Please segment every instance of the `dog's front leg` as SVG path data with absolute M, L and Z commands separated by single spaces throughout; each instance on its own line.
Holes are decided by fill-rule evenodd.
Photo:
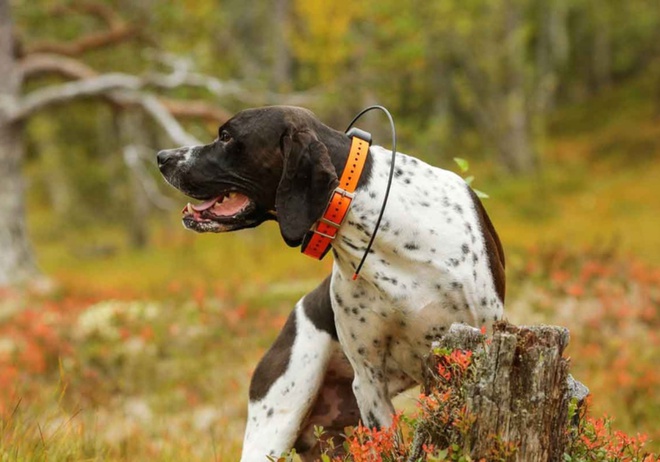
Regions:
M 241 460 L 243 462 L 256 462 L 265 461 L 267 456 L 279 456 L 293 447 L 304 423 L 318 395 L 333 348 L 333 341 L 330 334 L 317 328 L 304 311 L 304 298 L 296 306 L 276 341 L 260 362 L 253 376 L 250 388 L 250 399 L 248 407 L 248 419 Z
M 367 362 L 352 363 L 356 375 L 353 381 L 353 391 L 357 400 L 363 424 L 370 428 L 374 428 L 389 427 L 392 421 L 394 410 L 388 391 L 387 383 L 384 378 L 382 370 L 379 365 L 372 365 Z

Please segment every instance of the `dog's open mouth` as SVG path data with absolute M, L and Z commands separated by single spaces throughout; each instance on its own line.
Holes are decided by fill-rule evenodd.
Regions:
M 232 191 L 205 201 L 199 204 L 194 204 L 188 203 L 182 211 L 183 217 L 183 223 L 185 227 L 199 232 L 220 232 L 229 231 L 244 227 L 249 224 L 250 216 L 255 210 L 256 206 L 252 200 L 244 194 Z

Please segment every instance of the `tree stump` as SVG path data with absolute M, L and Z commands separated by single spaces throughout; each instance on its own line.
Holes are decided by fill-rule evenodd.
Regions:
M 473 351 L 473 374 L 461 386 L 467 410 L 474 420 L 466 437 L 465 447 L 470 448 L 470 455 L 474 460 L 491 459 L 494 441 L 507 444 L 514 449 L 504 459 L 514 461 L 560 461 L 568 442 L 567 432 L 569 403 L 575 397 L 581 404 L 589 390 L 571 377 L 568 372 L 568 359 L 562 356 L 569 340 L 569 332 L 565 328 L 553 326 L 518 327 L 504 322 L 497 322 L 494 327 L 493 337 L 489 340 L 478 330 L 469 326 L 456 324 L 434 345 L 434 349 Z M 436 372 L 441 358 L 433 353 L 428 360 L 427 376 L 424 382 L 423 393 L 430 393 L 438 379 Z M 422 438 L 414 438 L 421 446 Z

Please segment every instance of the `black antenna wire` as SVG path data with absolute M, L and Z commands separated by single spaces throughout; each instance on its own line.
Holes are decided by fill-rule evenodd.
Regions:
M 364 254 L 353 275 L 353 280 L 357 279 L 359 273 L 368 255 L 377 234 L 385 209 L 388 199 L 394 174 L 396 150 L 396 132 L 393 118 L 389 111 L 384 106 L 378 105 L 374 105 L 366 108 L 356 115 L 347 127 L 346 132 L 351 129 L 357 120 L 365 114 L 373 110 L 379 110 L 385 113 L 389 120 L 391 128 L 392 138 L 392 154 L 390 170 L 388 181 L 380 212 L 375 224 L 374 230 L 368 243 Z

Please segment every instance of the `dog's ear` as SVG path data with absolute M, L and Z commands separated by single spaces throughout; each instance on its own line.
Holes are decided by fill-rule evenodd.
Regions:
M 275 203 L 281 234 L 288 245 L 294 247 L 300 245 L 305 235 L 316 221 L 322 216 L 332 192 L 339 184 L 336 172 L 331 160 L 327 147 L 321 143 L 313 132 L 304 129 L 293 134 L 284 134 L 281 140 L 281 148 L 284 158 L 283 172 L 277 190 Z

